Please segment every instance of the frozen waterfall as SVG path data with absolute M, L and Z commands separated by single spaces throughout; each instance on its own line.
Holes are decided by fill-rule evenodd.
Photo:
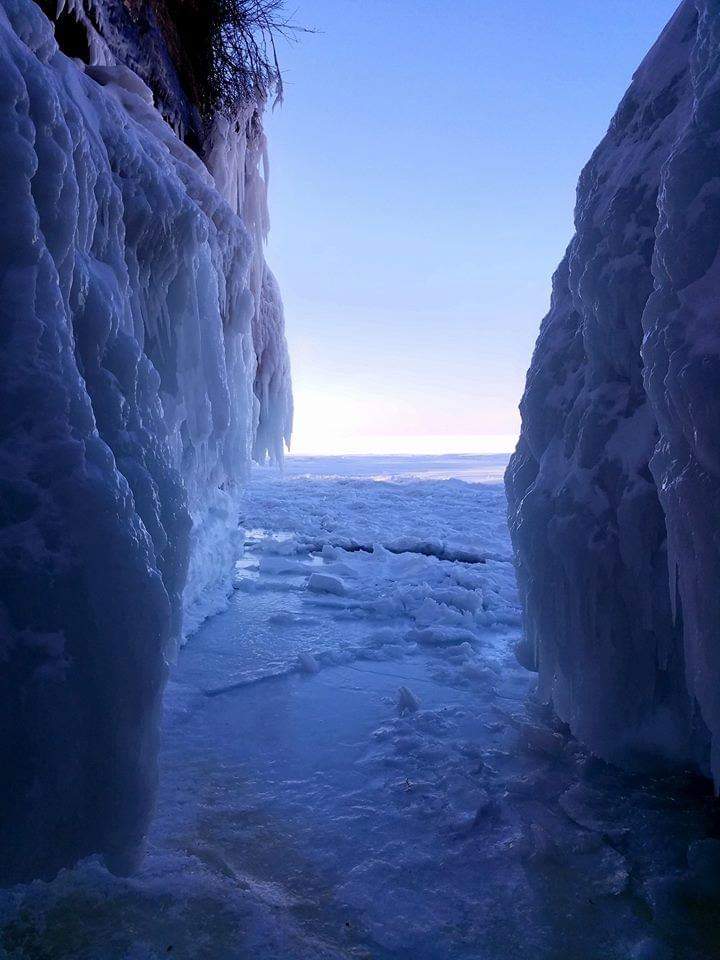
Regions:
M 2 0 L 0 7 L 0 200 L 4 211 L 0 231 L 2 342 L 0 358 L 2 493 L 0 639 L 0 771 L 0 882 L 48 876 L 84 855 L 100 851 L 111 868 L 122 873 L 137 861 L 154 799 L 157 719 L 168 659 L 181 636 L 223 600 L 229 588 L 239 497 L 251 455 L 280 457 L 291 428 L 292 405 L 280 293 L 262 257 L 262 232 L 266 225 L 264 179 L 259 170 L 265 151 L 257 107 L 218 133 L 207 166 L 176 134 L 153 105 L 153 93 L 89 26 L 91 66 L 58 51 L 51 23 L 32 0 Z M 81 22 L 86 8 L 77 1 L 71 5 Z
M 720 179 L 720 8 L 716 0 L 685 0 L 636 74 L 605 137 L 582 174 L 578 190 L 575 236 L 554 280 L 551 309 L 542 324 L 522 403 L 523 433 L 506 477 L 527 638 L 535 652 L 541 689 L 573 731 L 605 758 L 626 759 L 647 753 L 698 764 L 720 781 L 720 461 L 718 444 L 720 339 L 718 332 Z

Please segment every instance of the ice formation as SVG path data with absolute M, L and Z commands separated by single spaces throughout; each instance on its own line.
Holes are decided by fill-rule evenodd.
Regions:
M 516 552 L 527 639 L 535 652 L 541 690 L 578 735 L 604 757 L 623 758 L 649 752 L 701 764 L 720 784 L 720 459 L 717 426 L 720 421 L 720 339 L 718 332 L 720 213 L 720 5 L 714 0 L 685 0 L 637 72 L 604 139 L 579 178 L 575 236 L 554 279 L 551 308 L 542 325 L 521 405 L 523 432 L 506 477 L 512 535 Z
M 89 853 L 100 852 L 113 870 L 123 872 L 137 863 L 153 801 L 156 772 L 156 728 L 167 660 L 174 644 L 225 596 L 229 586 L 242 484 L 252 451 L 279 457 L 290 429 L 291 401 L 280 298 L 262 255 L 262 233 L 267 226 L 262 160 L 266 152 L 256 103 L 232 125 L 217 123 L 205 163 L 179 136 L 193 119 L 158 39 L 149 53 L 120 31 L 122 2 L 58 4 L 71 58 L 58 49 L 51 22 L 32 0 L 3 0 L 0 4 L 0 199 L 3 209 L 0 243 L 2 513 L 0 528 L 0 726 L 0 882 L 47 876 Z

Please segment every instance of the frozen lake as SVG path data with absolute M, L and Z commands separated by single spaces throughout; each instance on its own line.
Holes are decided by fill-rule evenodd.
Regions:
M 244 547 L 227 609 L 205 622 L 179 655 L 166 696 L 158 808 L 143 869 L 136 878 L 115 879 L 93 860 L 47 884 L 37 883 L 2 894 L 2 957 L 92 960 L 150 960 L 168 956 L 198 960 L 525 960 L 650 960 L 718 957 L 720 935 L 703 893 L 703 862 L 716 855 L 709 786 L 685 771 L 621 774 L 587 755 L 531 696 L 535 676 L 516 662 L 520 620 L 505 520 L 504 457 L 291 458 L 284 473 L 255 470 L 244 502 Z M 688 875 L 686 853 L 691 842 L 701 865 Z

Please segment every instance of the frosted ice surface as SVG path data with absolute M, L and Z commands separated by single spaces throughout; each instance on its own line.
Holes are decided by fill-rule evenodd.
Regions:
M 111 877 L 91 860 L 45 884 L 34 883 L 0 892 L 0 944 L 17 945 L 18 960 L 29 960 L 49 943 L 63 960 L 80 941 L 94 960 L 179 956 L 265 960 L 344 960 L 356 956 L 388 960 L 558 960 L 672 956 L 674 960 L 717 960 L 717 841 L 708 836 L 712 798 L 708 785 L 684 772 L 669 777 L 628 775 L 595 759 L 542 704 L 527 696 L 536 679 L 514 659 L 521 624 L 498 469 L 493 483 L 460 483 L 437 478 L 452 469 L 438 459 L 431 464 L 331 461 L 288 460 L 286 472 L 254 469 L 243 508 L 247 551 L 236 572 L 253 590 L 237 589 L 225 611 L 206 621 L 179 657 L 165 698 L 159 803 L 149 836 L 149 853 L 133 878 Z M 472 543 L 497 558 L 481 564 L 381 549 L 402 536 L 409 542 Z M 308 568 L 352 583 L 352 598 L 318 594 L 304 589 Z M 427 600 L 433 600 L 434 630 L 447 641 L 426 646 L 413 641 L 408 631 L 428 618 Z M 379 546 L 371 552 L 321 546 L 336 536 Z M 456 616 L 469 614 L 462 641 L 454 635 Z M 488 464 L 460 465 L 488 480 Z M 263 565 L 293 558 L 302 568 Z

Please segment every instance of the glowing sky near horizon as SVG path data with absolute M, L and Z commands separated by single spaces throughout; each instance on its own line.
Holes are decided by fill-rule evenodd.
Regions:
M 677 5 L 669 0 L 467 0 L 297 0 L 296 20 L 319 31 L 280 51 L 285 73 L 286 103 L 267 119 L 271 156 L 270 195 L 272 226 L 268 258 L 283 288 L 295 386 L 296 422 L 293 449 L 297 454 L 506 452 L 513 445 L 519 426 L 517 407 L 540 320 L 548 308 L 551 276 L 571 236 L 575 185 L 581 168 L 601 138 L 633 72 Z

